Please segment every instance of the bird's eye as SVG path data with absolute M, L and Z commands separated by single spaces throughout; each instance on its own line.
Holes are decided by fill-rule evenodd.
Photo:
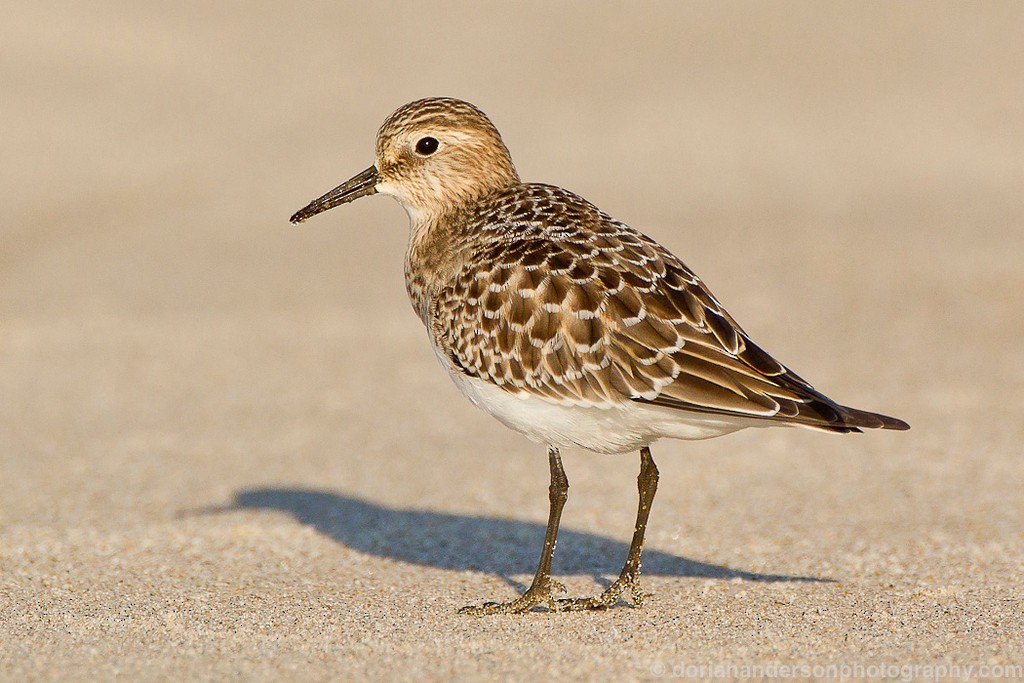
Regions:
M 436 138 L 427 136 L 429 137 L 424 137 L 418 140 L 415 147 L 417 153 L 423 156 L 428 156 L 434 153 L 439 148 L 439 142 Z

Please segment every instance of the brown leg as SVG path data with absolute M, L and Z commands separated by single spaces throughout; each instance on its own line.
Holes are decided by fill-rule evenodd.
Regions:
M 649 514 L 657 488 L 659 474 L 648 447 L 643 447 L 640 452 L 641 467 L 638 479 L 639 503 L 634 533 L 626 561 L 617 580 L 610 585 L 601 595 L 593 598 L 570 598 L 557 600 L 560 610 L 583 610 L 608 608 L 616 604 L 627 587 L 632 594 L 634 605 L 641 606 L 648 595 L 642 592 L 639 581 L 641 565 L 641 557 Z
M 552 590 L 565 590 L 562 586 L 550 578 L 551 566 L 562 510 L 567 499 L 569 484 L 562 465 L 558 449 L 550 445 L 548 449 L 550 474 L 549 497 L 549 515 L 544 544 L 534 579 L 528 590 L 521 596 L 509 602 L 503 603 L 488 602 L 478 606 L 467 606 L 460 609 L 460 613 L 474 615 L 523 613 L 537 606 L 544 606 L 553 611 L 561 609 L 559 602 L 552 597 Z

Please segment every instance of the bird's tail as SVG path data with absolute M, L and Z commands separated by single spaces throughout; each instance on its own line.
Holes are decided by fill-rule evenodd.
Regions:
M 893 417 L 840 405 L 834 403 L 829 406 L 831 410 L 827 420 L 816 424 L 805 422 L 804 426 L 837 433 L 860 432 L 864 429 L 872 429 L 907 430 L 911 427 L 907 422 Z

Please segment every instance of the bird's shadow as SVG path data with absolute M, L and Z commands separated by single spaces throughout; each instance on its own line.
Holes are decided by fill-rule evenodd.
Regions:
M 451 570 L 475 570 L 497 575 L 519 590 L 525 588 L 510 575 L 532 573 L 545 533 L 544 525 L 526 521 L 391 507 L 328 491 L 300 488 L 257 488 L 237 491 L 231 504 L 198 511 L 208 513 L 241 510 L 273 510 L 287 513 L 299 522 L 354 550 L 409 563 Z M 554 571 L 563 574 L 590 574 L 597 583 L 608 585 L 604 574 L 616 573 L 628 550 L 627 544 L 605 536 L 562 528 L 559 535 Z M 695 578 L 736 579 L 761 582 L 832 582 L 826 578 L 760 573 L 707 563 L 648 548 L 643 555 L 644 574 Z

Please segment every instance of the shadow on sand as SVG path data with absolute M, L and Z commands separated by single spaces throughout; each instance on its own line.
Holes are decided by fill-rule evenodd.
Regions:
M 232 504 L 200 511 L 208 513 L 241 510 L 274 510 L 288 513 L 298 521 L 355 550 L 405 562 L 453 570 L 474 570 L 496 574 L 512 585 L 522 588 L 510 575 L 533 574 L 545 532 L 543 524 L 515 520 L 386 507 L 367 501 L 326 491 L 307 489 L 264 488 L 243 490 L 236 493 Z M 589 574 L 599 583 L 608 583 L 602 575 L 616 575 L 628 551 L 628 544 L 604 536 L 562 528 L 553 570 L 557 574 Z M 648 548 L 643 555 L 644 574 L 698 578 L 733 579 L 764 582 L 832 582 L 826 578 L 755 573 L 697 561 Z

